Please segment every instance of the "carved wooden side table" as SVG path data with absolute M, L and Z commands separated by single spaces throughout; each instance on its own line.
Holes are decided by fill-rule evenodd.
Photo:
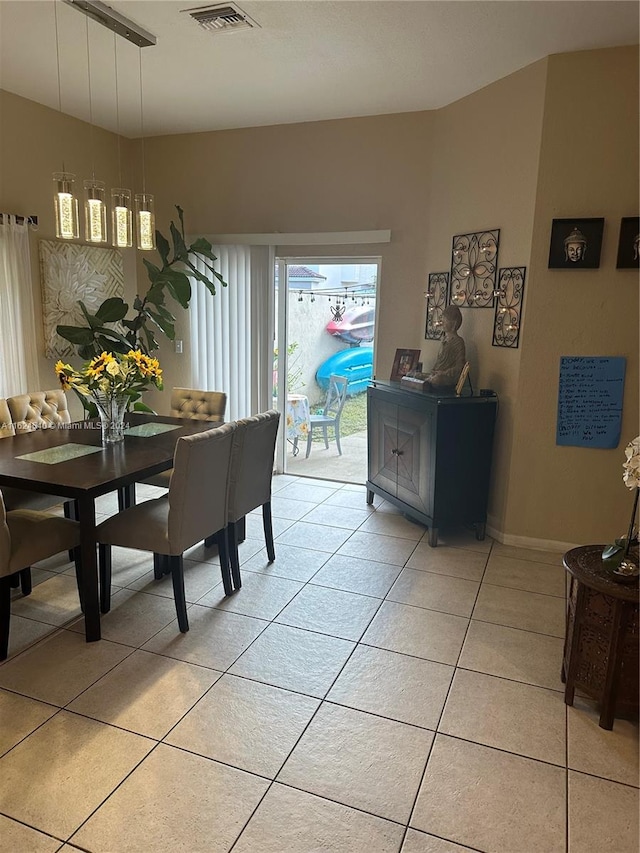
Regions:
M 627 585 L 614 581 L 609 570 L 602 562 L 603 545 L 589 545 L 572 549 L 564 555 L 564 566 L 571 576 L 567 609 L 566 630 L 562 671 L 562 678 L 565 683 L 565 703 L 572 706 L 576 687 L 600 703 L 601 711 L 599 725 L 605 729 L 613 729 L 614 716 L 638 713 L 639 669 L 639 590 L 637 582 Z

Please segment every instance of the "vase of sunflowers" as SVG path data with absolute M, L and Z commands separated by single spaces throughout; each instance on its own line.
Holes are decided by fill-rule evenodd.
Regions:
M 103 444 L 113 444 L 123 440 L 126 414 L 131 407 L 140 410 L 151 411 L 139 402 L 143 391 L 152 385 L 162 390 L 162 371 L 157 360 L 137 350 L 131 350 L 125 354 L 104 352 L 89 361 L 79 371 L 60 360 L 54 367 L 63 390 L 72 390 L 78 394 L 87 409 L 86 400 L 93 403 L 101 421 Z

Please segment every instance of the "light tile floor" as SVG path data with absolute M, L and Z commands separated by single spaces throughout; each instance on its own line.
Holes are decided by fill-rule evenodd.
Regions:
M 469 530 L 444 530 L 437 550 L 427 546 L 424 529 L 379 500 L 367 507 L 363 487 L 286 475 L 275 478 L 273 506 L 277 560 L 268 565 L 258 514 L 249 518 L 241 552 L 244 584 L 230 599 L 223 595 L 216 552 L 197 545 L 186 556 L 186 585 L 191 631 L 183 636 L 177 630 L 170 580 L 154 581 L 150 554 L 114 549 L 113 609 L 103 620 L 103 641 L 85 644 L 72 568 L 63 555 L 39 564 L 31 597 L 14 596 L 10 658 L 0 669 L 0 848 L 8 853 L 50 853 L 83 850 L 92 853 L 438 853 L 638 853 L 638 726 L 618 719 L 611 733 L 599 729 L 594 704 L 577 696 L 574 708 L 565 708 L 559 674 L 563 640 L 564 585 L 561 555 L 476 541 Z M 113 496 L 99 500 L 101 517 L 117 510 Z

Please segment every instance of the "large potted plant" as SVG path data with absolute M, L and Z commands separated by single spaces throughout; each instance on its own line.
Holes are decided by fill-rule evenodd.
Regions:
M 170 226 L 171 244 L 160 231 L 156 231 L 156 244 L 161 263 L 155 264 L 146 258 L 143 260 L 149 280 L 149 287 L 143 296 L 137 294 L 131 307 L 121 297 L 112 297 L 105 300 L 92 314 L 81 300 L 79 304 L 86 321 L 83 326 L 57 325 L 57 331 L 60 336 L 75 345 L 80 358 L 89 361 L 105 354 L 110 356 L 139 351 L 150 356 L 159 346 L 156 335 L 159 331 L 170 340 L 175 340 L 175 316 L 167 305 L 167 296 L 187 310 L 191 298 L 190 276 L 203 282 L 212 295 L 216 294 L 216 281 L 226 288 L 227 284 L 213 266 L 216 259 L 210 242 L 201 236 L 188 246 L 185 242 L 183 209 L 176 205 L 180 227 L 171 221 Z M 85 409 L 92 415 L 97 415 L 96 407 L 87 395 L 78 394 Z M 194 259 L 201 259 L 210 275 L 203 274 L 194 264 Z M 138 400 L 128 399 L 136 410 L 150 410 Z

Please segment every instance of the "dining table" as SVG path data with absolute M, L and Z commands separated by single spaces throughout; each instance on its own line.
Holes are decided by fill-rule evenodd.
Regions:
M 133 492 L 136 483 L 172 467 L 175 448 L 178 438 L 205 431 L 213 426 L 210 422 L 130 412 L 126 419 L 127 424 L 124 440 L 114 444 L 102 444 L 100 421 L 90 420 L 61 424 L 2 439 L 0 443 L 0 490 L 6 486 L 59 496 L 66 501 L 74 501 L 80 526 L 80 550 L 79 593 L 84 613 L 86 641 L 92 642 L 100 639 L 100 610 L 99 606 L 95 500 L 100 496 L 116 490 L 127 497 L 119 503 L 125 506 L 134 501 Z

